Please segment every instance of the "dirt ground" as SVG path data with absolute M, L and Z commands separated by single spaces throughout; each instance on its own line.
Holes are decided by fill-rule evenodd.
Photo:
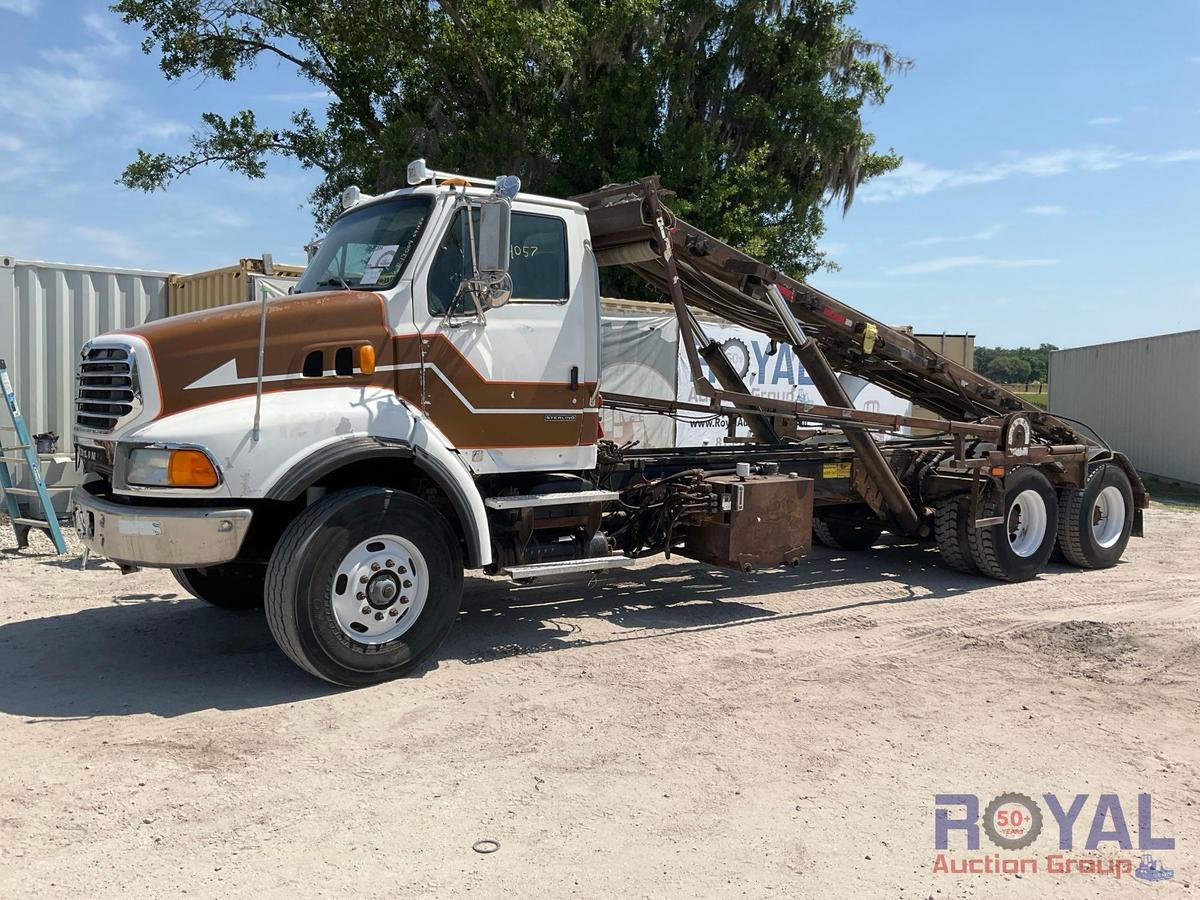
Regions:
M 946 572 L 927 549 L 897 545 L 850 556 L 818 549 L 794 572 L 743 577 L 676 560 L 650 562 L 594 583 L 524 587 L 470 577 L 462 617 L 435 663 L 417 676 L 363 691 L 337 691 L 304 675 L 276 651 L 261 614 L 221 612 L 186 595 L 167 572 L 120 576 L 109 563 L 80 572 L 77 561 L 30 553 L 0 555 L 0 897 L 513 897 L 1094 897 L 1134 891 L 1191 896 L 1199 871 L 1200 723 L 1200 513 L 1155 509 L 1148 516 L 1149 539 L 1132 542 L 1125 563 L 1110 571 L 1085 572 L 1057 565 L 1033 584 L 1003 585 Z M 1155 836 L 1174 836 L 1177 848 L 1157 854 L 1177 873 L 1169 884 L 1087 875 L 962 876 L 934 872 L 934 794 L 973 793 L 981 804 L 1007 791 L 1089 795 L 1074 841 L 1080 847 L 1100 792 L 1118 793 L 1136 844 L 1138 792 L 1152 793 Z M 1055 853 L 1057 828 L 1047 815 L 1046 830 L 1026 855 Z M 471 846 L 484 837 L 499 841 L 499 852 L 481 856 Z M 952 856 L 991 856 L 990 843 L 970 855 L 955 836 Z

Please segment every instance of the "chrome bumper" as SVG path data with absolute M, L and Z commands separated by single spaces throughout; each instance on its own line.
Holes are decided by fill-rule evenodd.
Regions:
M 245 508 L 223 509 L 200 508 L 138 507 L 111 502 L 91 493 L 85 485 L 73 489 L 75 526 L 79 539 L 93 553 L 119 563 L 145 567 L 197 568 L 231 561 L 238 555 L 252 517 L 252 510 Z

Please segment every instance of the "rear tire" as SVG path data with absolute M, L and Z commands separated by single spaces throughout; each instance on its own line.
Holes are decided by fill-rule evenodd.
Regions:
M 877 542 L 883 530 L 882 524 L 868 520 L 855 521 L 833 518 L 828 519 L 814 516 L 812 523 L 814 538 L 821 544 L 829 548 L 855 551 L 867 549 Z
M 972 558 L 969 514 L 970 510 L 970 502 L 968 497 L 958 497 L 945 501 L 937 507 L 935 514 L 935 540 L 943 564 L 949 568 L 965 574 L 978 574 L 979 570 Z
M 1030 467 L 1022 467 L 1012 471 L 1006 480 L 1003 497 L 992 494 L 980 499 L 978 519 L 1001 517 L 1004 521 L 996 525 L 971 529 L 971 557 L 980 572 L 996 580 L 1016 582 L 1032 579 L 1045 568 L 1055 544 L 1058 518 L 1057 494 L 1049 480 L 1040 470 Z
M 438 647 L 456 620 L 462 596 L 463 564 L 458 537 L 444 517 L 430 504 L 406 492 L 376 487 L 358 487 L 329 494 L 305 510 L 283 532 L 268 566 L 265 602 L 269 626 L 278 645 L 297 665 L 319 678 L 340 686 L 357 687 L 390 680 L 414 669 Z
M 1058 545 L 1065 560 L 1073 565 L 1088 569 L 1110 568 L 1118 562 L 1125 551 L 1133 525 L 1134 507 L 1132 488 L 1129 477 L 1119 465 L 1109 463 L 1099 466 L 1092 472 L 1084 489 L 1065 489 L 1059 496 Z
M 256 609 L 263 606 L 266 571 L 266 566 L 233 563 L 201 568 L 176 568 L 170 570 L 182 587 L 189 593 L 208 604 L 227 610 L 241 610 Z

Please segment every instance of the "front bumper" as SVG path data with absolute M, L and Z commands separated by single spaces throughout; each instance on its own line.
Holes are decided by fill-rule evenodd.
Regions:
M 78 486 L 73 491 L 76 531 L 83 544 L 93 553 L 119 563 L 147 567 L 196 568 L 228 562 L 236 557 L 245 538 L 253 513 L 249 508 L 216 509 L 212 508 L 132 506 L 113 502 L 88 490 L 87 486 Z

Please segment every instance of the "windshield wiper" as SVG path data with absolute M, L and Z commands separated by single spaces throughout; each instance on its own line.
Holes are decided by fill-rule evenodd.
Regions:
M 341 277 L 334 277 L 336 278 L 322 280 L 316 283 L 314 287 L 335 287 L 339 286 L 347 290 L 351 290 L 354 288 Z

